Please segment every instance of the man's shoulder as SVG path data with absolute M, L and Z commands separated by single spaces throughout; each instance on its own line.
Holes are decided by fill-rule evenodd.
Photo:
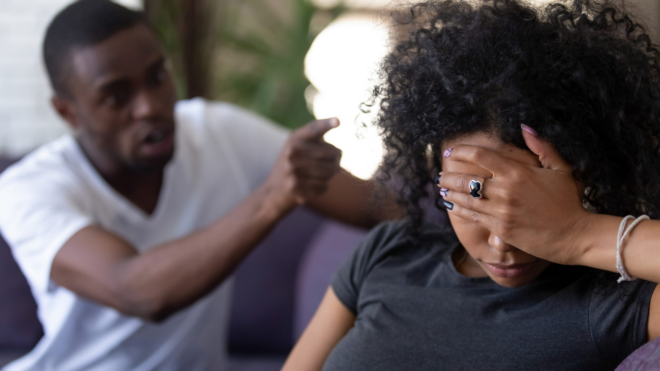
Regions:
M 199 112 L 207 109 L 211 107 L 219 107 L 223 108 L 230 109 L 238 108 L 238 106 L 228 102 L 212 100 L 204 99 L 206 98 L 196 97 L 198 98 L 186 99 L 180 100 L 176 102 L 175 109 L 176 113 L 189 114 L 195 114 Z
M 68 182 L 75 178 L 75 172 L 73 168 L 72 157 L 75 157 L 76 145 L 75 141 L 70 135 L 66 135 L 56 140 L 46 144 L 34 150 L 12 165 L 0 174 L 0 189 L 6 190 L 9 188 L 23 190 L 37 187 L 42 188 L 53 184 L 53 182 L 59 183 Z
M 236 105 L 228 102 L 208 100 L 203 98 L 195 98 L 191 99 L 178 101 L 175 106 L 175 112 L 178 119 L 183 121 L 188 124 L 208 124 L 209 120 L 216 121 L 220 123 L 234 123 L 236 118 L 253 118 L 258 117 L 264 119 L 257 114 Z
M 175 107 L 176 117 L 180 127 L 185 130 L 195 130 L 199 131 L 218 130 L 262 130 L 264 129 L 275 130 L 279 132 L 286 133 L 287 131 L 267 118 L 259 114 L 234 104 L 228 102 L 207 100 L 202 98 L 194 98 L 194 99 L 178 101 Z
M 268 169 L 272 166 L 270 159 L 276 158 L 289 134 L 287 130 L 260 115 L 230 103 L 204 100 L 200 98 L 189 100 L 179 101 L 176 106 L 176 112 L 178 144 L 182 153 L 190 152 L 196 154 L 189 157 L 209 157 L 216 161 L 219 156 L 225 156 L 239 162 L 241 167 L 255 168 L 255 163 L 261 163 L 264 158 L 268 158 Z M 264 170 L 257 166 L 256 170 L 260 175 Z
M 212 101 L 201 98 L 196 98 L 192 99 L 178 101 L 175 107 L 175 111 L 177 126 L 177 136 L 181 137 L 182 143 L 191 142 L 194 148 L 206 150 L 213 147 L 213 145 L 218 136 L 224 136 L 228 126 L 239 126 L 242 121 L 241 117 L 245 115 L 244 110 L 232 104 L 224 102 Z

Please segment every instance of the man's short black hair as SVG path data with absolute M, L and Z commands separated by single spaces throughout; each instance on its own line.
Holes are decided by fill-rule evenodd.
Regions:
M 66 81 L 71 63 L 69 59 L 71 50 L 76 47 L 84 47 L 96 45 L 118 32 L 141 23 L 149 25 L 143 13 L 131 10 L 108 0 L 80 0 L 71 4 L 58 13 L 48 26 L 43 45 L 43 56 L 45 65 L 52 87 L 57 94 L 68 96 L 68 92 L 66 88 Z

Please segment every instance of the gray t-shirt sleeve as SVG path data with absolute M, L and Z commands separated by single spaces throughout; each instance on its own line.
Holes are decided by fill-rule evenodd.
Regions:
M 656 283 L 640 280 L 617 283 L 618 275 L 610 272 L 599 272 L 595 279 L 589 305 L 589 326 L 596 350 L 601 360 L 609 366 L 615 367 L 635 350 L 647 342 L 647 330 L 650 302 Z
M 358 298 L 362 284 L 375 264 L 379 261 L 379 257 L 383 255 L 388 246 L 406 237 L 404 231 L 405 226 L 403 222 L 387 222 L 379 225 L 369 232 L 353 252 L 342 265 L 335 274 L 331 282 L 331 286 L 335 294 L 342 304 L 353 313 L 357 315 Z

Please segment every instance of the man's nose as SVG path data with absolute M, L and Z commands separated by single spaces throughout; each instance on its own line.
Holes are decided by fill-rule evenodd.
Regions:
M 488 241 L 489 245 L 495 249 L 503 253 L 507 253 L 512 251 L 516 248 L 503 241 L 497 236 L 493 234 L 490 234 Z
M 141 91 L 135 96 L 135 100 L 133 106 L 133 115 L 135 119 L 140 120 L 147 120 L 155 118 L 159 116 L 161 107 L 161 103 L 155 94 L 146 89 Z

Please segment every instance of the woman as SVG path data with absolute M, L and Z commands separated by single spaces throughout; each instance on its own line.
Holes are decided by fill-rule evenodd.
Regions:
M 336 275 L 318 311 L 284 366 L 284 370 L 463 370 L 602 370 L 613 369 L 641 344 L 660 336 L 659 254 L 647 248 L 645 260 L 623 254 L 625 282 L 617 283 L 616 246 L 605 247 L 575 239 L 577 231 L 586 231 L 591 223 L 583 222 L 596 213 L 660 217 L 660 176 L 658 146 L 660 142 L 660 81 L 657 53 L 642 28 L 611 4 L 576 0 L 569 5 L 551 4 L 541 11 L 512 0 L 489 0 L 478 6 L 468 2 L 447 0 L 416 5 L 394 17 L 410 35 L 401 39 L 382 65 L 384 83 L 374 91 L 381 100 L 378 122 L 389 151 L 383 163 L 384 174 L 402 178 L 399 194 L 409 213 L 408 221 L 381 225 L 370 233 Z M 443 228 L 424 222 L 420 204 L 430 179 L 441 170 L 441 191 L 452 228 Z M 538 239 L 554 242 L 540 247 L 526 231 L 525 250 L 510 242 L 518 239 L 505 206 L 517 207 L 518 217 L 557 223 L 560 234 L 546 236 L 547 229 L 537 229 Z M 545 165 L 567 179 L 551 190 L 536 180 Z M 526 144 L 520 126 L 525 123 L 526 135 L 539 135 L 557 150 L 554 154 Z M 527 195 L 545 194 L 552 202 L 534 200 Z M 524 207 L 517 206 L 517 196 L 532 202 Z M 616 235 L 621 218 L 610 225 Z M 633 241 L 646 221 L 630 234 Z M 569 204 L 572 212 L 556 218 Z M 522 188 L 510 189 L 514 178 Z

